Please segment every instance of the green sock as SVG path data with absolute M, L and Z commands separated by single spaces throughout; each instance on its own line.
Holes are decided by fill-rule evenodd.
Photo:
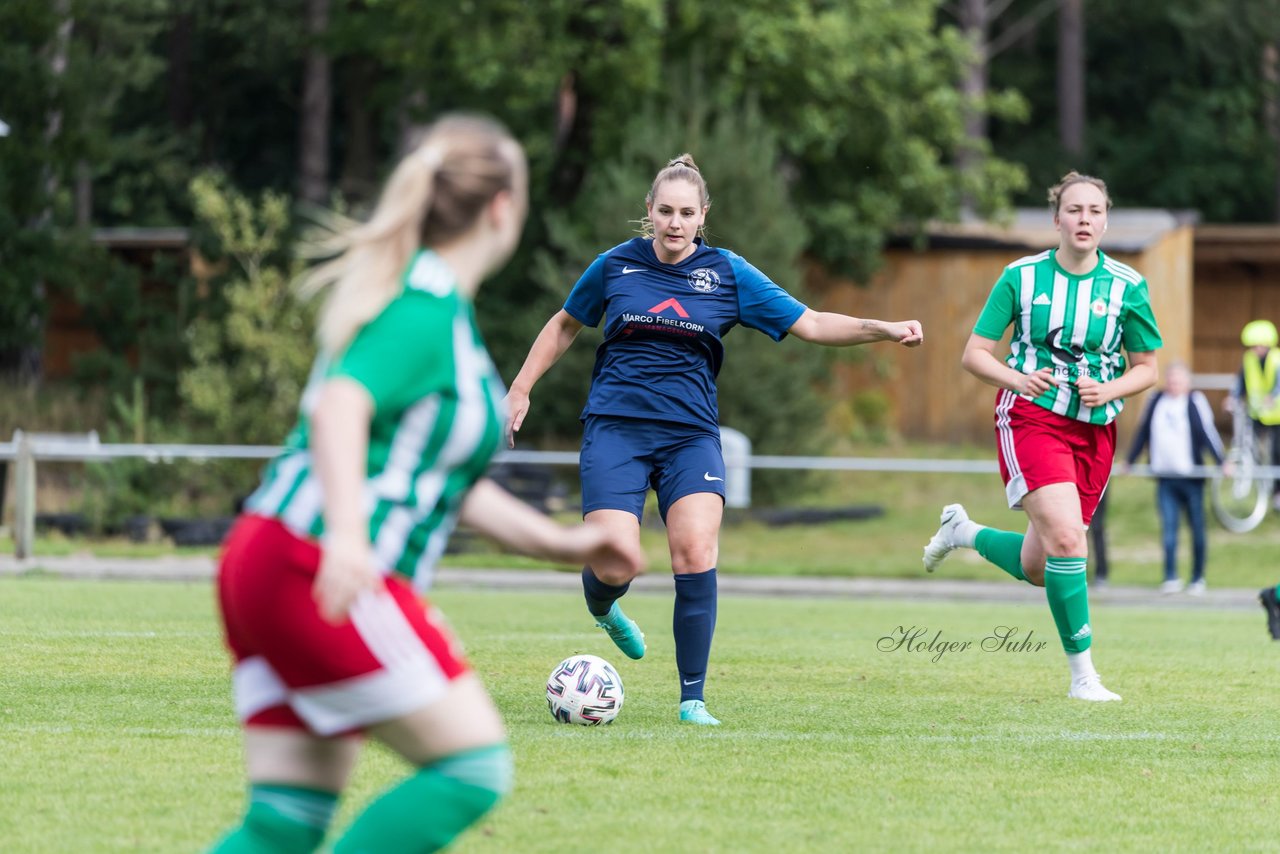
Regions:
M 429 852 L 443 848 L 488 811 L 510 789 L 512 773 L 511 755 L 507 745 L 503 744 L 454 754 L 425 767 L 368 805 L 333 847 L 334 854 L 365 854 L 384 851 Z
M 1046 561 L 1045 576 L 1045 587 L 1047 599 L 1064 648 L 1067 653 L 1079 653 L 1089 649 L 1091 642 L 1091 632 L 1087 591 L 1086 558 L 1049 557 Z
M 975 548 L 980 555 L 1018 580 L 1027 581 L 1021 566 L 1021 550 L 1025 535 L 1020 533 L 1004 531 L 986 527 L 978 531 L 975 541 Z
M 249 803 L 241 825 L 229 833 L 210 850 L 210 854 L 310 854 L 321 844 L 338 800 L 337 795 L 327 792 L 285 785 L 252 784 L 249 793 Z

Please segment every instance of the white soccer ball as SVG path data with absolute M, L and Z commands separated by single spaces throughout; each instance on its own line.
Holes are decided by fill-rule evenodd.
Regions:
M 603 659 L 593 655 L 582 654 L 569 657 L 556 666 L 547 680 L 546 695 L 550 712 L 559 722 L 591 726 L 611 723 L 618 715 L 623 705 L 624 691 L 621 677 L 613 666 Z

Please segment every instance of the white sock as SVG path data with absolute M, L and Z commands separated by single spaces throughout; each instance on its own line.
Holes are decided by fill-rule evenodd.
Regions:
M 976 544 L 976 537 L 979 531 L 987 527 L 970 520 L 968 520 L 957 525 L 953 530 L 953 546 L 960 547 L 974 549 Z
M 1091 649 L 1087 649 L 1079 653 L 1067 653 L 1068 662 L 1071 670 L 1072 678 L 1073 682 L 1081 680 L 1088 677 L 1096 675 L 1096 671 L 1092 663 L 1091 656 Z

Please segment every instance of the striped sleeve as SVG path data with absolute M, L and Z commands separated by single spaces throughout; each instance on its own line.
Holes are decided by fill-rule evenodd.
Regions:
M 1004 337 L 1005 331 L 1015 318 L 1018 295 L 1010 268 L 1007 268 L 993 287 L 973 329 L 973 333 L 990 340 L 999 341 Z
M 450 386 L 453 382 L 452 323 L 457 307 L 457 295 L 437 296 L 411 288 L 389 304 L 386 309 L 359 331 L 348 347 L 329 369 L 328 377 L 343 376 L 353 379 L 369 390 L 377 412 L 400 412 L 427 395 Z
M 1107 268 L 1116 278 L 1126 282 L 1122 322 L 1123 329 L 1122 340 L 1125 349 L 1130 352 L 1149 352 L 1160 349 L 1163 343 L 1150 302 L 1148 284 L 1136 271 L 1131 268 L 1108 259 Z

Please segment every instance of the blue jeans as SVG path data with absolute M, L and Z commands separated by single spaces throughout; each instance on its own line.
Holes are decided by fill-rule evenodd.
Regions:
M 1185 511 L 1191 531 L 1193 555 L 1192 582 L 1203 580 L 1206 556 L 1206 536 L 1204 506 L 1203 500 L 1205 481 L 1199 478 L 1157 478 L 1157 504 L 1161 522 L 1164 557 L 1164 580 L 1176 580 L 1178 576 L 1176 561 L 1176 554 L 1180 511 Z

